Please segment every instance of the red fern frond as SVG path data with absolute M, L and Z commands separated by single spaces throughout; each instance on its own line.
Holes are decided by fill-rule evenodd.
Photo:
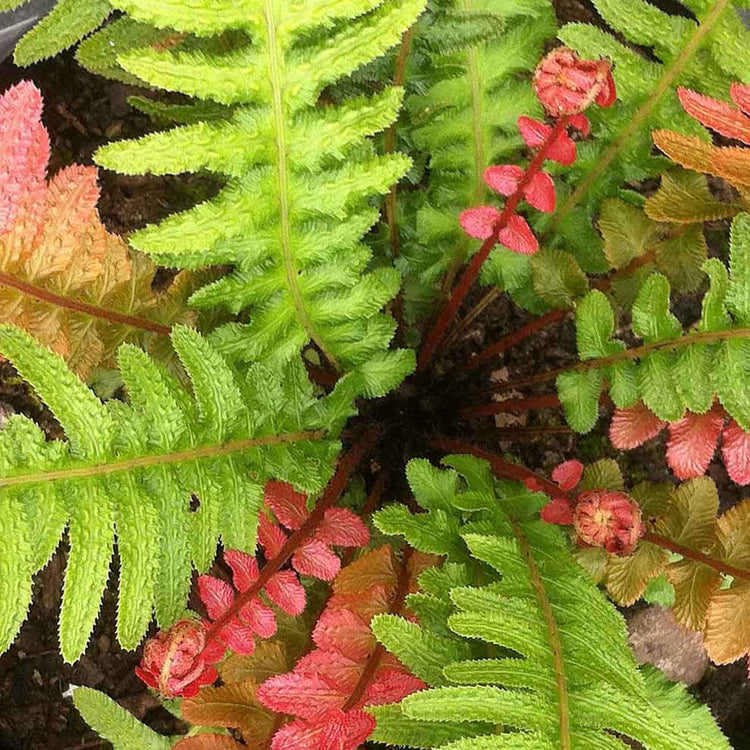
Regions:
M 272 710 L 293 716 L 295 720 L 277 730 L 271 745 L 272 750 L 300 750 L 304 749 L 353 750 L 363 743 L 374 729 L 374 719 L 361 709 L 365 706 L 396 702 L 426 686 L 378 645 L 369 627 L 370 620 L 376 613 L 401 611 L 408 591 L 414 590 L 416 575 L 434 562 L 434 558 L 407 550 L 402 561 L 400 573 L 396 573 L 392 550 L 386 545 L 368 553 L 343 569 L 333 583 L 333 593 L 313 631 L 315 649 L 301 658 L 291 672 L 268 679 L 258 688 L 257 697 L 261 704 Z
M 567 133 L 569 127 L 588 133 L 588 121 L 582 116 L 583 110 L 595 102 L 604 107 L 610 106 L 615 100 L 615 89 L 610 62 L 581 60 L 572 50 L 563 47 L 553 50 L 537 66 L 534 77 L 534 88 L 538 99 L 556 121 L 553 127 L 526 117 L 519 118 L 518 126 L 525 143 L 536 152 L 525 169 L 512 165 L 492 166 L 485 171 L 484 178 L 488 186 L 507 197 L 502 212 L 490 206 L 477 206 L 466 209 L 460 216 L 460 224 L 471 237 L 485 240 L 465 270 L 428 334 L 418 359 L 418 369 L 422 369 L 432 358 L 462 303 L 494 246 L 498 243 L 519 254 L 532 255 L 538 251 L 538 242 L 527 222 L 517 211 L 522 200 L 541 211 L 553 211 L 555 203 L 554 183 L 542 169 L 546 160 L 554 160 L 564 164 L 572 164 L 576 156 L 575 145 Z
M 744 112 L 732 106 L 728 103 L 679 86 L 677 93 L 684 110 L 705 127 L 709 128 L 726 137 L 739 140 L 750 146 L 750 117 Z M 742 107 L 742 103 L 748 104 L 750 87 L 733 84 L 732 98 Z
M 673 423 L 664 422 L 654 415 L 641 401 L 632 407 L 625 409 L 616 409 L 610 425 L 609 435 L 613 446 L 621 450 L 630 450 L 655 437 L 666 427 L 669 433 L 666 455 L 668 465 L 677 477 L 683 480 L 702 476 L 706 471 L 715 453 L 719 440 L 723 438 L 722 457 L 730 479 L 740 485 L 750 484 L 750 433 L 743 431 L 733 419 L 727 425 L 728 415 L 717 402 L 705 415 L 687 411 L 681 419 Z
M 340 560 L 330 546 L 355 547 L 365 546 L 369 541 L 369 531 L 360 517 L 345 508 L 331 508 L 326 510 L 322 520 L 313 535 L 296 549 L 292 558 L 292 566 L 301 574 L 329 581 L 335 578 L 341 567 Z M 267 508 L 272 511 L 279 523 L 288 530 L 295 531 L 302 527 L 310 515 L 307 509 L 305 495 L 296 491 L 288 484 L 276 481 L 267 482 L 265 490 L 265 503 Z M 287 539 L 285 532 L 265 516 L 261 516 L 259 527 L 259 542 L 267 557 L 274 557 Z

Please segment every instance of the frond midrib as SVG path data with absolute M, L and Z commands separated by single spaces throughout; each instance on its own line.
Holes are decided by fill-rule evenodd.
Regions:
M 272 96 L 272 113 L 277 159 L 279 217 L 281 248 L 285 282 L 299 322 L 310 338 L 317 345 L 328 360 L 339 371 L 343 370 L 341 365 L 317 332 L 306 309 L 302 293 L 297 281 L 299 273 L 292 252 L 286 143 L 286 124 L 284 116 L 283 95 L 281 76 L 281 59 L 283 52 L 279 44 L 274 16 L 274 0 L 265 0 L 264 13 L 266 32 L 266 49 Z
M 255 448 L 309 440 L 318 440 L 323 438 L 326 433 L 322 430 L 316 431 L 305 431 L 237 440 L 222 444 L 204 446 L 183 451 L 153 454 L 88 466 L 40 472 L 33 474 L 0 477 L 0 487 L 27 485 L 37 483 L 89 478 L 189 461 L 216 458 L 231 455 Z
M 571 732 L 567 682 L 562 651 L 562 645 L 554 613 L 536 562 L 529 544 L 525 537 L 519 524 L 514 519 L 509 519 L 518 542 L 523 558 L 527 565 L 532 585 L 548 631 L 550 645 L 552 652 L 557 694 L 560 737 L 560 750 L 571 750 Z

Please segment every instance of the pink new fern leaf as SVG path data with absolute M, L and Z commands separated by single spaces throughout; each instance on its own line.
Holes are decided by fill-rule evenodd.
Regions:
M 721 441 L 722 446 L 722 457 L 730 478 L 739 485 L 750 485 L 750 434 L 740 428 L 718 403 L 704 414 L 688 412 L 679 420 L 673 423 L 666 423 L 654 415 L 643 403 L 639 403 L 627 409 L 616 409 L 610 427 L 610 439 L 614 447 L 623 450 L 630 450 L 641 445 L 667 428 L 668 434 L 666 458 L 668 465 L 679 479 L 684 480 L 704 475 Z
M 275 635 L 277 627 L 275 615 L 270 607 L 259 597 L 252 599 L 239 610 L 239 614 L 218 633 L 217 639 L 237 654 L 252 654 L 255 647 L 255 636 L 266 639 Z M 269 600 L 290 616 L 298 616 L 304 611 L 306 600 L 305 591 L 293 571 L 286 570 L 273 574 L 263 590 Z M 198 578 L 198 592 L 212 622 L 223 615 L 233 606 L 235 599 L 235 589 L 224 581 L 209 575 L 203 575 Z M 227 550 L 223 557 L 232 570 L 234 588 L 240 593 L 247 591 L 259 577 L 259 567 L 256 558 L 237 550 Z
M 369 543 L 369 532 L 364 522 L 355 514 L 347 509 L 335 507 L 327 510 L 322 521 L 311 538 L 305 542 L 293 553 L 292 565 L 298 573 L 328 581 L 333 580 L 341 569 L 340 559 L 331 548 L 332 545 L 346 547 L 360 547 Z M 286 541 L 287 535 L 280 525 L 291 531 L 299 529 L 309 516 L 305 495 L 297 492 L 288 484 L 276 481 L 267 482 L 265 490 L 265 506 L 278 519 L 278 525 L 261 513 L 259 524 L 258 540 L 267 558 L 275 557 Z
M 568 133 L 569 127 L 588 135 L 589 123 L 582 111 L 595 102 L 604 107 L 610 106 L 615 100 L 615 88 L 609 61 L 582 61 L 572 50 L 562 47 L 554 50 L 541 61 L 534 75 L 534 89 L 537 97 L 555 123 L 551 126 L 527 117 L 519 117 L 518 126 L 525 143 L 534 153 L 526 169 L 513 165 L 490 166 L 482 175 L 488 186 L 506 198 L 502 211 L 490 206 L 476 206 L 463 211 L 458 221 L 469 236 L 485 240 L 465 270 L 428 334 L 418 359 L 418 369 L 423 369 L 432 358 L 496 242 L 521 255 L 532 255 L 538 251 L 538 242 L 527 221 L 517 210 L 523 202 L 543 212 L 552 212 L 555 207 L 555 191 L 552 179 L 543 169 L 545 161 L 552 160 L 570 166 L 576 159 L 576 147 Z
M 555 189 L 551 176 L 542 170 L 544 160 L 550 159 L 569 166 L 576 158 L 575 144 L 566 132 L 569 127 L 580 131 L 584 134 L 589 133 L 589 123 L 582 111 L 595 101 L 601 106 L 610 106 L 615 100 L 615 90 L 609 63 L 602 61 L 583 61 L 567 48 L 558 48 L 545 57 L 537 68 L 534 77 L 534 88 L 538 98 L 550 116 L 557 119 L 555 128 L 527 117 L 519 118 L 518 127 L 526 145 L 537 153 L 526 169 L 510 164 L 490 167 L 483 173 L 484 180 L 490 188 L 509 199 L 503 212 L 488 206 L 467 209 L 461 215 L 460 220 L 463 228 L 472 238 L 485 239 L 495 236 L 502 245 L 520 254 L 530 255 L 538 251 L 538 243 L 526 220 L 514 212 L 521 199 L 539 211 L 551 213 L 555 207 Z

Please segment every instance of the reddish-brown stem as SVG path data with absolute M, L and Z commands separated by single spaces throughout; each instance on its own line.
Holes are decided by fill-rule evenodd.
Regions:
M 532 320 L 508 334 L 499 341 L 483 350 L 466 363 L 466 369 L 472 369 L 501 354 L 510 348 L 522 342 L 534 334 L 550 325 L 562 321 L 570 311 L 566 310 L 553 310 Z M 611 288 L 613 281 L 628 275 L 640 268 L 654 261 L 656 253 L 656 247 L 652 247 L 641 255 L 622 268 L 595 283 L 592 288 L 605 291 Z M 681 227 L 670 235 L 670 240 L 685 231 L 685 227 Z M 497 290 L 492 290 L 486 297 Z M 480 306 L 484 300 L 480 300 Z
M 643 537 L 643 540 L 680 555 L 684 558 L 707 566 L 722 574 L 744 579 L 750 581 L 750 571 L 740 569 L 709 556 L 705 554 L 687 547 L 654 533 L 646 531 Z
M 119 324 L 155 333 L 162 336 L 169 336 L 171 328 L 145 318 L 124 314 L 59 295 L 16 278 L 9 274 L 0 271 L 0 284 L 13 288 L 28 296 L 32 297 L 56 306 Z
M 382 645 L 378 644 L 368 659 L 357 683 L 342 708 L 343 711 L 348 711 L 357 706 L 374 677 L 385 651 Z M 403 608 L 405 600 L 409 590 L 410 578 L 409 562 L 414 550 L 407 545 L 403 551 L 401 568 L 397 583 L 389 609 L 390 614 L 399 614 Z
M 217 637 L 224 627 L 235 618 L 243 607 L 259 595 L 273 575 L 278 572 L 292 555 L 314 532 L 323 520 L 325 512 L 336 503 L 345 489 L 352 473 L 362 459 L 376 443 L 381 434 L 381 429 L 374 428 L 363 435 L 341 458 L 333 475 L 314 508 L 302 526 L 291 534 L 276 557 L 266 563 L 259 576 L 248 589 L 237 596 L 229 609 L 212 623 L 206 635 L 207 642 Z
M 532 320 L 508 334 L 502 339 L 484 350 L 466 363 L 466 369 L 472 369 L 504 352 L 508 349 L 522 342 L 537 332 L 556 322 L 562 321 L 568 313 L 568 310 L 553 310 Z
M 459 415 L 460 419 L 466 420 L 484 417 L 496 414 L 512 412 L 520 412 L 537 409 L 550 408 L 557 408 L 561 405 L 559 399 L 555 394 L 538 396 L 521 399 L 510 399 L 503 401 L 499 401 L 468 408 L 461 411 Z
M 500 233 L 514 214 L 523 196 L 523 192 L 533 178 L 541 169 L 551 147 L 566 130 L 570 120 L 570 116 L 563 116 L 556 123 L 545 143 L 540 147 L 523 174 L 514 193 L 508 197 L 503 210 L 498 218 L 492 235 L 485 240 L 469 264 L 426 338 L 418 359 L 418 369 L 422 369 L 430 362 L 443 338 L 450 323 L 454 319 L 463 300 L 476 279 L 489 254 L 498 241 Z
M 543 492 L 553 497 L 561 497 L 568 500 L 568 495 L 555 484 L 526 467 L 510 462 L 465 440 L 443 437 L 438 437 L 431 442 L 437 448 L 452 453 L 466 453 L 485 460 L 490 464 L 494 474 L 499 477 L 522 482 L 529 480 L 534 480 Z

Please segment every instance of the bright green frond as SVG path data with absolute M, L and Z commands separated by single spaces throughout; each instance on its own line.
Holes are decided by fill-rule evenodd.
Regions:
M 194 294 L 193 305 L 245 312 L 246 323 L 215 332 L 213 342 L 224 353 L 237 361 L 288 361 L 311 341 L 338 370 L 348 373 L 388 348 L 394 328 L 380 311 L 399 290 L 400 275 L 384 269 L 367 272 L 371 252 L 359 241 L 376 219 L 367 201 L 384 193 L 409 170 L 411 160 L 400 154 L 377 156 L 367 138 L 385 129 L 398 116 L 403 91 L 394 87 L 329 106 L 315 106 L 323 88 L 390 50 L 424 10 L 425 0 L 339 0 L 335 2 L 270 0 L 194 3 L 188 13 L 177 0 L 120 0 L 117 4 L 132 21 L 194 35 L 167 48 L 143 47 L 126 50 L 116 60 L 127 72 L 153 86 L 228 106 L 220 115 L 133 141 L 110 144 L 96 152 L 99 164 L 122 172 L 163 174 L 209 170 L 227 182 L 215 199 L 134 234 L 133 245 L 167 265 L 192 267 L 216 264 L 232 266 L 233 272 Z M 212 37 L 232 30 L 231 41 L 222 48 Z
M 340 446 L 334 436 L 354 410 L 352 402 L 366 386 L 357 380 L 327 397 L 317 398 L 298 359 L 274 373 L 259 365 L 236 372 L 207 341 L 190 328 L 175 328 L 172 342 L 192 383 L 192 394 L 140 350 L 126 345 L 120 351 L 121 372 L 130 403 L 114 400 L 103 405 L 68 369 L 59 357 L 34 343 L 25 333 L 8 326 L 0 330 L 0 352 L 12 362 L 49 405 L 66 433 L 67 441 L 48 441 L 26 417 L 15 416 L 0 434 L 0 502 L 5 520 L 0 541 L 0 586 L 3 590 L 0 624 L 1 648 L 7 648 L 27 612 L 32 575 L 48 561 L 66 525 L 70 542 L 60 622 L 61 651 L 66 660 L 75 661 L 85 649 L 109 575 L 115 538 L 120 558 L 120 597 L 117 622 L 118 636 L 124 648 L 136 648 L 155 612 L 162 628 L 179 618 L 186 604 L 193 566 L 202 572 L 211 564 L 220 537 L 236 548 L 252 551 L 264 483 L 273 476 L 314 494 L 325 485 Z M 200 504 L 191 513 L 191 497 Z
M 639 670 L 626 644 L 626 629 L 622 617 L 571 556 L 560 528 L 542 523 L 529 500 L 534 496 L 521 486 L 507 481 L 493 483 L 492 501 L 473 513 L 465 510 L 488 493 L 486 469 L 480 472 L 476 458 L 450 459 L 460 473 L 439 470 L 420 460 L 412 464 L 411 474 L 419 478 L 412 486 L 416 501 L 426 510 L 414 519 L 430 518 L 465 549 L 449 553 L 444 569 L 426 571 L 419 580 L 427 593 L 444 601 L 444 620 L 439 623 L 437 606 L 419 626 L 392 615 L 378 616 L 372 625 L 376 636 L 395 656 L 432 686 L 409 695 L 398 706 L 373 710 L 379 722 L 374 738 L 381 743 L 455 750 L 485 749 L 548 750 L 624 750 L 635 742 L 651 750 L 728 750 L 728 744 L 708 713 L 680 689 Z M 376 513 L 375 524 L 389 533 L 396 531 L 389 508 Z M 412 525 L 403 522 L 401 533 L 411 545 L 421 550 L 419 538 Z M 438 486 L 441 508 L 434 505 Z

